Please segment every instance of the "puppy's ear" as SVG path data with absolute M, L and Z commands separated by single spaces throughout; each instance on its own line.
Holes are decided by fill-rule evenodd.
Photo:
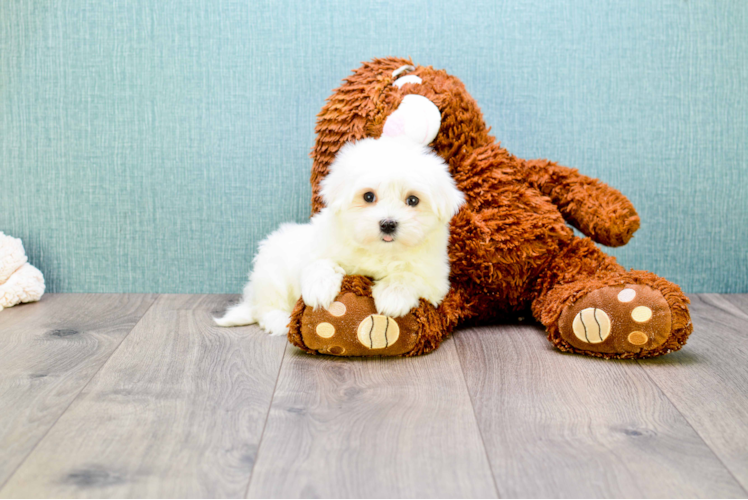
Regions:
M 442 175 L 441 171 L 431 186 L 432 193 L 431 200 L 432 208 L 438 219 L 445 224 L 449 222 L 453 216 L 457 214 L 461 207 L 465 202 L 464 195 L 456 186 L 454 181 L 449 173 L 445 172 Z
M 350 178 L 355 176 L 355 170 L 352 165 L 349 165 L 351 149 L 353 143 L 348 143 L 343 146 L 330 166 L 328 175 L 320 182 L 320 193 L 325 205 L 334 211 L 341 211 L 352 196 L 350 196 L 350 189 L 353 179 Z
M 320 183 L 320 194 L 324 202 L 325 206 L 336 212 L 342 210 L 345 204 L 345 186 L 341 179 L 342 175 L 334 170 L 332 170 Z

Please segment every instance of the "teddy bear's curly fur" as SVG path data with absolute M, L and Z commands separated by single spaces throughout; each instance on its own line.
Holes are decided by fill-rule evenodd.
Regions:
M 528 310 L 546 327 L 549 340 L 561 350 L 608 358 L 641 358 L 664 354 L 682 348 L 692 329 L 686 298 L 677 285 L 646 271 L 627 271 L 595 245 L 620 246 L 628 242 L 641 223 L 633 206 L 620 192 L 571 168 L 545 160 L 525 160 L 512 155 L 491 136 L 478 106 L 459 79 L 433 67 L 416 66 L 409 73 L 422 81 L 395 86 L 393 71 L 413 63 L 410 59 L 386 58 L 364 63 L 336 89 L 318 116 L 311 180 L 313 189 L 312 212 L 317 213 L 323 205 L 319 187 L 339 149 L 347 142 L 381 135 L 385 121 L 407 94 L 420 94 L 434 103 L 441 112 L 441 128 L 431 146 L 449 165 L 451 173 L 468 202 L 452 220 L 449 253 L 451 265 L 451 290 L 438 309 L 424 302 L 411 312 L 419 326 L 412 334 L 413 348 L 402 354 L 415 355 L 433 351 L 455 327 L 470 323 L 497 322 Z M 304 339 L 313 333 L 315 321 L 301 299 L 292 316 L 288 340 L 307 351 L 346 355 L 344 348 L 312 349 Z M 362 311 L 374 313 L 368 278 L 347 276 L 342 292 L 357 295 Z M 587 238 L 576 237 L 567 223 L 577 227 Z

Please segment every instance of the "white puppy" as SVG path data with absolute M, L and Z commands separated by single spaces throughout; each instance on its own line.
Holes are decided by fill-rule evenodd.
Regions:
M 315 308 L 328 308 L 337 296 L 344 276 L 358 274 L 370 277 L 375 281 L 372 293 L 379 314 L 395 317 L 406 315 L 423 298 L 436 306 L 442 301 L 449 289 L 448 233 L 449 221 L 465 200 L 457 188 L 444 161 L 429 149 L 404 137 L 382 137 L 347 144 L 341 149 L 321 185 L 321 195 L 326 206 L 306 224 L 284 224 L 261 243 L 241 302 L 228 310 L 216 323 L 222 327 L 256 323 L 273 335 L 287 334 L 291 312 L 299 298 Z

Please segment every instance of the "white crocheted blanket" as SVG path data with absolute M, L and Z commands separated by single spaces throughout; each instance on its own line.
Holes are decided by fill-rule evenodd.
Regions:
M 44 293 L 45 287 L 44 279 L 41 272 L 27 262 L 27 258 L 21 240 L 4 234 L 0 231 L 0 312 L 5 308 L 11 307 L 19 303 L 38 301 Z

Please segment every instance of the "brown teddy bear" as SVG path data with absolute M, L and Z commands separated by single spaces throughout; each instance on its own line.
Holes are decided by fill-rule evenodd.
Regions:
M 678 286 L 647 271 L 626 271 L 614 258 L 603 253 L 592 241 L 609 246 L 625 245 L 639 226 L 640 219 L 631 203 L 618 191 L 597 180 L 547 160 L 526 160 L 513 156 L 499 145 L 486 127 L 480 109 L 459 79 L 433 67 L 414 66 L 411 60 L 387 57 L 363 64 L 332 95 L 318 116 L 311 180 L 313 189 L 312 213 L 321 210 L 320 183 L 339 149 L 347 142 L 382 135 L 386 119 L 396 111 L 406 95 L 417 94 L 430 100 L 441 112 L 441 126 L 431 146 L 448 164 L 452 175 L 467 202 L 452 220 L 449 249 L 451 290 L 437 309 L 425 301 L 401 319 L 377 315 L 371 295 L 371 280 L 361 276 L 346 276 L 339 296 L 328 310 L 313 310 L 300 300 L 292 313 L 289 341 L 307 352 L 349 356 L 382 355 L 418 355 L 434 350 L 455 327 L 468 324 L 497 322 L 528 310 L 546 327 L 549 340 L 561 350 L 607 358 L 641 358 L 661 355 L 682 348 L 692 330 L 687 299 Z M 589 237 L 575 237 L 567 222 Z

